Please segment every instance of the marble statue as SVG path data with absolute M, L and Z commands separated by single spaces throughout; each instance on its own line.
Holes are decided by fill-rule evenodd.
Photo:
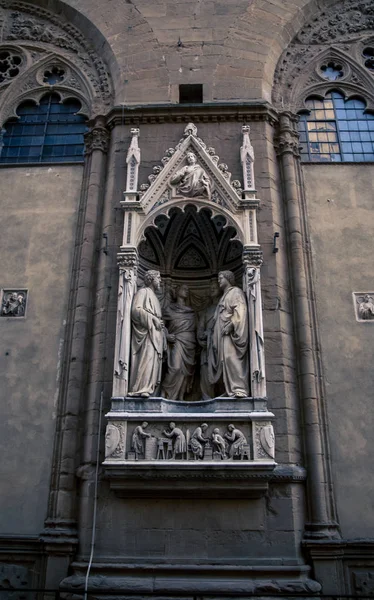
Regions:
M 247 444 L 246 438 L 242 431 L 238 429 L 232 424 L 229 424 L 227 430 L 228 428 L 228 433 L 224 434 L 225 439 L 229 442 L 230 446 L 228 452 L 229 459 L 233 459 L 235 455 L 236 456 L 240 456 L 244 445 Z
M 207 196 L 210 200 L 211 194 L 211 181 L 206 172 L 201 166 L 197 164 L 197 160 L 195 154 L 192 152 L 187 152 L 187 165 L 177 171 L 170 181 L 170 185 L 177 185 L 177 192 L 183 196 L 188 197 Z
M 359 304 L 358 313 L 359 311 L 359 318 L 365 320 L 370 320 L 374 319 L 374 305 L 372 297 L 367 294 L 363 297 L 363 301 Z
M 204 455 L 204 450 L 205 444 L 210 440 L 204 436 L 205 431 L 206 432 L 208 428 L 208 424 L 204 423 L 202 425 L 197 427 L 193 433 L 190 440 L 190 444 L 192 452 L 194 455 L 195 459 L 202 459 Z
M 150 270 L 145 273 L 144 280 L 145 287 L 139 290 L 135 295 L 132 303 L 131 316 L 132 325 L 130 391 L 128 396 L 137 396 L 148 397 L 155 394 L 159 386 L 161 378 L 162 360 L 165 336 L 160 304 L 155 292 L 160 288 L 161 280 L 159 271 Z
M 24 301 L 25 299 L 23 294 L 16 292 L 12 292 L 5 295 L 3 302 L 2 313 L 4 316 L 13 317 L 19 317 L 24 316 L 25 312 L 25 308 Z
M 211 439 L 212 443 L 213 451 L 216 452 L 220 454 L 222 459 L 226 459 L 226 444 L 224 438 L 220 435 L 220 431 L 219 428 L 214 428 L 213 431 Z
M 135 452 L 135 457 L 137 461 L 140 458 L 144 455 L 144 444 L 145 438 L 150 438 L 152 435 L 144 431 L 148 427 L 148 423 L 144 421 L 143 424 L 136 427 L 132 435 L 132 446 Z
M 211 342 L 214 320 L 215 311 L 220 294 L 220 290 L 217 282 L 215 281 L 211 283 L 210 290 L 211 303 L 200 315 L 197 332 L 197 336 L 198 342 L 201 347 L 200 370 L 200 383 L 203 401 L 214 397 L 214 385 L 209 380 L 208 353 L 208 348 Z
M 196 325 L 195 312 L 186 303 L 189 292 L 187 285 L 183 284 L 175 290 L 176 302 L 170 304 L 165 310 L 163 316 L 164 320 L 167 324 L 168 359 L 167 366 L 167 372 L 163 381 L 161 395 L 167 398 L 175 400 L 183 400 L 185 395 L 191 388 L 193 380 L 195 362 L 196 340 Z
M 173 453 L 172 458 L 175 459 L 177 455 L 182 455 L 182 459 L 185 454 L 187 450 L 186 438 L 185 435 L 181 429 L 176 427 L 175 422 L 169 422 L 169 431 L 165 430 L 164 429 L 163 434 L 168 438 L 173 440 Z
M 249 396 L 249 368 L 248 345 L 248 313 L 246 299 L 242 290 L 235 286 L 234 274 L 230 271 L 221 271 L 218 276 L 218 284 L 223 293 L 215 311 L 212 335 L 208 350 L 209 370 L 209 379 L 212 384 L 217 383 L 222 376 L 227 397 L 241 398 Z

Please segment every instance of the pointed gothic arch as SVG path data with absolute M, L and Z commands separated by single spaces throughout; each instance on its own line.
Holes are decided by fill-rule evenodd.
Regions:
M 341 65 L 341 72 L 334 85 L 345 95 L 365 97 L 369 109 L 374 109 L 374 87 L 372 75 L 365 66 L 362 54 L 364 47 L 372 42 L 371 1 L 360 2 L 356 1 L 339 3 L 318 13 L 314 18 L 306 21 L 284 51 L 278 62 L 274 77 L 273 96 L 273 103 L 280 108 L 294 112 L 301 109 L 306 98 L 312 94 L 325 95 L 332 83 L 323 73 L 322 67 L 330 62 Z
M 10 49 L 22 56 L 22 64 L 18 75 L 0 82 L 0 119 L 2 123 L 8 118 L 14 115 L 17 105 L 26 98 L 38 102 L 47 89 L 58 92 L 65 98 L 73 96 L 81 101 L 84 113 L 91 118 L 107 112 L 111 106 L 113 93 L 111 77 L 108 68 L 87 37 L 74 25 L 62 16 L 21 1 L 10 2 L 6 0 L 0 0 L 0 9 L 2 24 L 2 41 L 0 49 Z M 45 79 L 45 73 L 55 67 L 65 73 L 62 81 L 55 81 L 52 86 Z M 73 22 L 81 22 L 76 17 Z M 78 12 L 71 8 L 74 13 Z

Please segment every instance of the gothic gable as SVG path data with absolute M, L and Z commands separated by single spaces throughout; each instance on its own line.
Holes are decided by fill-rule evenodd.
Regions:
M 204 201 L 208 206 L 210 202 L 219 205 L 233 213 L 237 212 L 240 202 L 242 192 L 240 182 L 236 181 L 231 182 L 231 174 L 224 163 L 218 164 L 219 158 L 216 154 L 214 148 L 208 147 L 197 135 L 197 128 L 191 123 L 185 129 L 184 136 L 175 148 L 168 149 L 165 157 L 161 160 L 162 166 L 154 167 L 153 173 L 149 176 L 150 186 L 141 185 L 141 194 L 140 205 L 146 215 L 159 205 L 188 198 Z M 177 183 L 178 176 L 184 169 L 188 168 L 189 162 L 194 161 L 200 178 L 200 185 L 197 181 L 196 190 L 188 190 L 188 184 L 184 187 Z

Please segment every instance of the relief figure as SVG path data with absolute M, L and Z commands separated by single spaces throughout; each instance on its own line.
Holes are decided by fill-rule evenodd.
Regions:
M 373 298 L 367 294 L 363 297 L 363 301 L 359 304 L 358 313 L 359 311 L 359 318 L 365 320 L 370 320 L 374 319 L 374 307 Z
M 236 456 L 240 456 L 242 452 L 243 448 L 247 443 L 246 437 L 242 431 L 238 429 L 231 423 L 227 428 L 229 432 L 224 435 L 225 439 L 229 442 L 230 445 L 228 453 L 229 459 L 233 459 L 235 455 Z
M 144 431 L 148 426 L 148 422 L 143 422 L 142 425 L 137 426 L 134 431 L 132 435 L 132 446 L 135 452 L 135 456 L 136 460 L 144 456 L 144 442 L 146 438 L 150 438 L 152 435 Z
M 209 379 L 212 384 L 217 383 L 222 376 L 227 397 L 241 398 L 249 396 L 249 368 L 248 345 L 248 310 L 245 296 L 242 290 L 234 285 L 235 281 L 234 274 L 230 271 L 221 271 L 218 276 L 218 283 L 223 294 L 216 308 L 210 345 L 208 349 L 209 357 Z
M 25 294 L 21 293 L 14 291 L 16 292 L 11 292 L 4 295 L 2 310 L 2 315 L 10 317 L 23 317 L 25 314 Z
M 196 332 L 195 312 L 185 303 L 189 293 L 187 285 L 183 284 L 175 290 L 176 302 L 170 304 L 164 311 L 164 319 L 167 323 L 168 330 L 167 337 L 168 345 L 167 358 L 167 372 L 163 381 L 161 395 L 167 398 L 175 400 L 183 400 L 185 395 L 191 388 L 193 380 L 195 362 L 196 340 Z
M 204 455 L 204 449 L 205 445 L 209 440 L 208 438 L 204 437 L 204 433 L 208 430 L 208 424 L 204 423 L 202 425 L 197 427 L 193 433 L 190 441 L 191 449 L 195 459 L 202 459 Z
M 220 454 L 222 459 L 226 459 L 226 444 L 224 438 L 220 435 L 220 431 L 219 428 L 214 428 L 213 431 L 211 439 L 212 442 L 213 452 L 216 452 Z
M 187 446 L 186 439 L 185 435 L 181 429 L 177 427 L 174 422 L 169 422 L 169 431 L 165 430 L 164 429 L 163 434 L 168 438 L 173 440 L 173 453 L 172 458 L 175 459 L 177 455 L 182 455 L 182 459 L 187 451 Z
M 155 292 L 160 288 L 161 282 L 160 272 L 151 270 L 144 275 L 145 287 L 139 290 L 134 297 L 131 312 L 132 329 L 131 348 L 131 365 L 130 388 L 129 396 L 137 396 L 148 397 L 155 394 L 160 384 L 164 341 L 165 336 L 160 304 Z
M 177 192 L 186 197 L 207 196 L 210 200 L 211 194 L 211 181 L 204 169 L 199 165 L 197 163 L 196 155 L 192 152 L 187 152 L 187 165 L 180 169 L 175 174 L 170 180 L 170 185 L 177 185 Z

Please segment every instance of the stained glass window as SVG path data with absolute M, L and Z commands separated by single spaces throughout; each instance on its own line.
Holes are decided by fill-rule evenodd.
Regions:
M 17 109 L 18 118 L 12 118 L 5 123 L 0 158 L 0 163 L 36 163 L 83 162 L 84 134 L 87 129 L 86 118 L 78 113 L 81 107 L 80 101 L 71 99 L 62 103 L 58 94 L 48 94 L 42 98 L 39 105 L 31 101 L 24 102 Z
M 299 128 L 302 160 L 306 162 L 337 162 L 348 161 L 359 162 L 374 161 L 374 115 L 369 113 L 365 112 L 366 106 L 364 102 L 358 99 L 345 100 L 339 92 L 330 92 L 323 100 L 311 97 L 306 100 L 307 113 L 300 114 Z

